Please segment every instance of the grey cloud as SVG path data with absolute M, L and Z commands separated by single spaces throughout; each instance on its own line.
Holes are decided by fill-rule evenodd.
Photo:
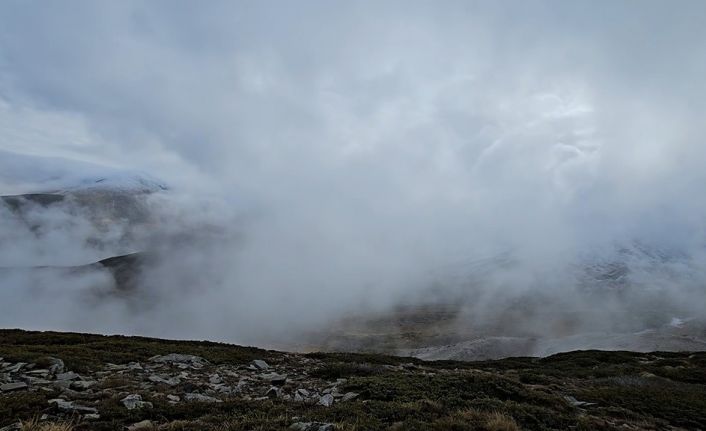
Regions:
M 34 122 L 5 139 L 22 136 L 26 152 L 76 155 L 150 172 L 177 186 L 177 192 L 214 198 L 210 205 L 184 198 L 177 212 L 179 228 L 215 223 L 228 226 L 244 239 L 205 247 L 208 264 L 182 249 L 178 253 L 190 269 L 208 266 L 200 282 L 214 286 L 206 295 L 174 305 L 183 311 L 212 306 L 223 323 L 237 310 L 241 336 L 261 311 L 274 308 L 281 317 L 271 325 L 310 319 L 304 327 L 365 302 L 387 304 L 428 284 L 430 270 L 462 257 L 512 251 L 523 265 L 472 293 L 497 309 L 530 291 L 551 295 L 562 285 L 558 308 L 576 304 L 575 281 L 563 271 L 586 254 L 600 254 L 637 240 L 687 255 L 700 268 L 706 204 L 699 196 L 706 183 L 703 125 L 706 64 L 702 23 L 706 7 L 699 1 L 560 2 L 308 2 L 269 4 L 250 2 L 74 2 L 50 3 L 4 2 L 0 16 L 0 94 L 8 108 L 0 114 L 15 124 L 38 112 L 57 120 Z M 179 283 L 173 268 L 160 269 L 150 282 L 156 290 Z M 63 117 L 86 145 L 70 146 L 60 124 Z M 31 138 L 28 131 L 46 129 L 41 140 Z M 229 210 L 209 207 L 217 196 Z M 675 287 L 688 298 L 695 290 Z

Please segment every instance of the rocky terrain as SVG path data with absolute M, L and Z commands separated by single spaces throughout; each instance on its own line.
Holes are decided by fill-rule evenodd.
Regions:
M 411 429 L 502 430 L 535 429 L 673 430 L 706 428 L 706 353 L 640 353 L 588 351 L 567 353 L 544 358 L 516 358 L 482 362 L 422 361 L 417 359 L 368 354 L 293 354 L 208 342 L 170 341 L 146 338 L 11 330 L 0 330 L 0 430 L 277 430 L 346 430 Z

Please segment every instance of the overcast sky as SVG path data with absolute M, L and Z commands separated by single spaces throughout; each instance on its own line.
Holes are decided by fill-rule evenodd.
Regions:
M 404 271 L 420 262 L 433 266 L 453 256 L 484 250 L 511 250 L 543 264 L 568 258 L 584 248 L 636 240 L 689 250 L 704 249 L 706 169 L 706 1 L 659 1 L 279 1 L 73 1 L 51 2 L 7 0 L 0 2 L 0 150 L 47 156 L 59 156 L 149 172 L 180 190 L 217 195 L 244 207 L 260 207 L 271 219 L 250 259 L 270 254 L 274 247 L 300 256 L 302 268 L 314 270 L 319 264 L 340 275 L 371 272 L 400 285 Z

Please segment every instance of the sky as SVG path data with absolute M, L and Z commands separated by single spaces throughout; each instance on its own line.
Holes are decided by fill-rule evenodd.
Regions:
M 703 141 L 706 106 L 706 4 L 701 1 L 428 1 L 266 2 L 244 1 L 84 1 L 44 2 L 7 0 L 0 4 L 0 150 L 45 157 L 59 157 L 149 173 L 184 195 L 181 219 L 216 220 L 243 232 L 247 243 L 214 252 L 224 261 L 212 270 L 221 273 L 232 266 L 251 269 L 208 283 L 240 286 L 236 298 L 254 298 L 254 311 L 294 299 L 290 320 L 299 319 L 308 304 L 346 310 L 364 299 L 388 302 L 420 281 L 428 270 L 473 256 L 486 256 L 511 250 L 524 265 L 521 279 L 538 279 L 596 250 L 602 253 L 637 241 L 690 256 L 696 269 L 701 269 L 706 211 L 706 146 Z M 502 281 L 506 293 L 536 288 L 533 282 Z M 225 205 L 203 205 L 205 195 Z M 4 193 L 22 192 L 0 182 Z

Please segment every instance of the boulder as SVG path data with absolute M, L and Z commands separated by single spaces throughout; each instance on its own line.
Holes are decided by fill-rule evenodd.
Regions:
M 330 407 L 333 403 L 334 399 L 333 395 L 329 394 L 325 394 L 319 398 L 318 404 L 326 407 Z
M 54 375 L 64 373 L 65 371 L 65 365 L 64 363 L 61 359 L 57 358 L 51 357 L 48 359 L 49 365 L 49 372 Z

